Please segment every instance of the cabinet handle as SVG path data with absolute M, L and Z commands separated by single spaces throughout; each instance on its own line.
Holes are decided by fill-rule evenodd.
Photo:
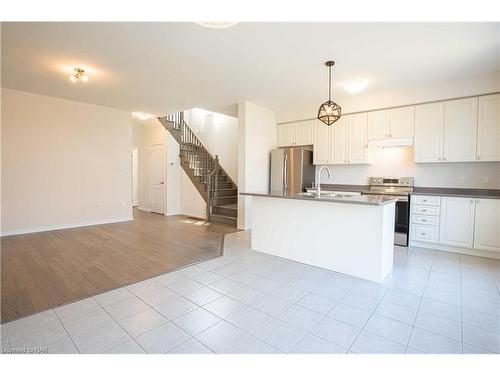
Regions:
M 425 233 L 421 233 L 421 235 L 425 236 L 426 234 Z
M 427 202 L 427 199 L 423 199 L 423 202 Z
M 422 222 L 426 222 L 428 220 L 424 219 L 421 219 Z
M 422 212 L 426 212 L 427 210 L 426 209 L 422 209 Z

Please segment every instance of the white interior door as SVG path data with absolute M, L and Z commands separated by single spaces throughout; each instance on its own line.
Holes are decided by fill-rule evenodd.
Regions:
M 132 206 L 135 207 L 138 205 L 138 186 L 139 182 L 138 167 L 138 150 L 139 149 L 135 148 L 132 151 L 132 190 L 133 194 L 132 199 Z
M 150 196 L 151 212 L 163 214 L 164 212 L 165 190 L 165 166 L 164 145 L 162 144 L 150 146 L 150 161 L 149 165 L 150 171 Z

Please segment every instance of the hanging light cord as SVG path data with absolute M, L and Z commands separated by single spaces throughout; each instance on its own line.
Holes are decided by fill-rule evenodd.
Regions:
M 331 66 L 329 66 L 329 101 L 331 101 Z

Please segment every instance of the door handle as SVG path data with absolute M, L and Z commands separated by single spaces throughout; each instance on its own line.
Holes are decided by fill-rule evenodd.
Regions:
M 161 181 L 160 184 L 164 184 L 164 181 Z
M 284 180 L 283 187 L 286 189 L 288 187 L 287 182 L 288 176 L 287 163 L 288 155 L 285 155 L 284 160 Z

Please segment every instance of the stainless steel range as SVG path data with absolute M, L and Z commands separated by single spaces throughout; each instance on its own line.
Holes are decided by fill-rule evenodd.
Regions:
M 409 196 L 413 189 L 414 177 L 370 177 L 369 182 L 369 190 L 362 193 L 365 194 L 388 195 L 397 197 L 395 216 L 395 233 L 394 244 L 402 246 L 408 246 L 409 220 Z

